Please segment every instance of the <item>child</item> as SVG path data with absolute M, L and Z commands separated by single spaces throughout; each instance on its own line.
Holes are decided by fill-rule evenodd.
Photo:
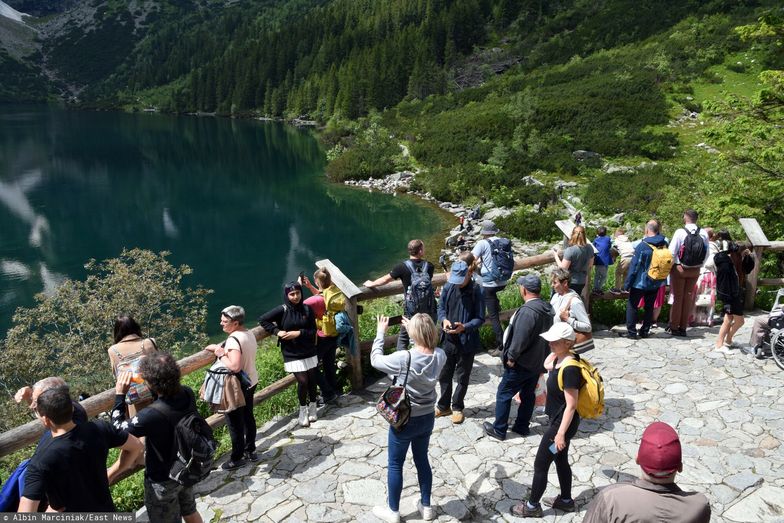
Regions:
M 611 241 L 607 234 L 607 228 L 603 226 L 597 227 L 597 237 L 593 240 L 593 244 L 597 252 L 594 259 L 594 279 L 593 294 L 602 294 L 604 285 L 607 278 L 608 266 L 614 263 L 610 252 L 611 248 Z

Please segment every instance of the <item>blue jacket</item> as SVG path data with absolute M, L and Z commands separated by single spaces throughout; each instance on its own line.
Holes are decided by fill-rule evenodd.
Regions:
M 438 305 L 438 327 L 442 328 L 444 319 L 448 319 L 452 322 L 458 321 L 464 325 L 465 331 L 458 336 L 464 352 L 475 352 L 480 346 L 479 328 L 484 324 L 484 303 L 482 286 L 472 280 L 468 285 L 473 292 L 462 292 L 461 299 L 462 307 L 457 311 L 448 310 L 448 300 L 451 292 L 460 292 L 459 286 L 447 282 L 443 287 Z M 450 335 L 446 335 L 448 339 Z
M 607 236 L 598 236 L 593 240 L 593 244 L 598 251 L 598 252 L 595 256 L 594 265 L 605 266 L 613 264 L 612 257 L 610 253 L 611 245 L 611 239 Z
M 656 290 L 666 282 L 651 279 L 647 273 L 651 260 L 653 251 L 646 243 L 657 247 L 669 245 L 664 236 L 659 235 L 649 237 L 645 237 L 636 247 L 630 265 L 629 271 L 623 288 L 627 290 L 633 288 L 648 291 Z

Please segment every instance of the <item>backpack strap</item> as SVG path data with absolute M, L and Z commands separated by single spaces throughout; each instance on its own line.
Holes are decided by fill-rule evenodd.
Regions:
M 230 334 L 229 339 L 234 339 L 237 343 L 239 347 L 241 355 L 243 353 L 241 343 L 239 339 L 235 336 Z M 224 345 L 225 347 L 225 343 L 224 341 Z
M 558 370 L 558 385 L 560 390 L 562 391 L 564 390 L 563 379 L 563 373 L 565 368 L 570 366 L 574 366 L 581 367 L 578 360 L 576 359 L 577 355 L 570 353 L 568 357 L 562 362 L 561 366 Z

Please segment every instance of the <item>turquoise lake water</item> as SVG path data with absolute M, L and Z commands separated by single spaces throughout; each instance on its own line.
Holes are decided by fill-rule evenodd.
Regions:
M 215 289 L 210 299 L 209 332 L 219 332 L 217 313 L 227 304 L 244 305 L 251 319 L 280 302 L 282 285 L 304 270 L 311 275 L 316 259 L 330 258 L 355 282 L 384 273 L 397 260 L 406 257 L 405 245 L 411 237 L 434 238 L 446 227 L 442 213 L 412 198 L 370 193 L 327 182 L 323 176 L 324 152 L 310 133 L 277 123 L 216 118 L 72 111 L 52 107 L 0 105 L 0 337 L 4 336 L 17 306 L 31 306 L 35 293 L 52 291 L 63 278 L 84 278 L 84 264 L 89 258 L 103 259 L 117 256 L 125 248 L 140 247 L 156 251 L 169 250 L 174 264 L 186 263 L 195 270 L 187 284 Z

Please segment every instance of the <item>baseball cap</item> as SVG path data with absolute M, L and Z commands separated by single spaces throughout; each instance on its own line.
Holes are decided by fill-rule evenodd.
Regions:
M 637 458 L 637 462 L 646 473 L 655 477 L 668 476 L 679 469 L 682 463 L 682 452 L 678 434 L 671 426 L 663 422 L 654 422 L 646 428 L 643 433 Z
M 551 326 L 549 330 L 539 335 L 548 341 L 569 340 L 573 341 L 577 338 L 574 330 L 571 326 L 564 322 L 556 322 Z
M 458 260 L 453 263 L 451 267 L 451 271 L 447 282 L 454 284 L 459 285 L 463 283 L 468 272 L 468 265 L 463 260 Z
M 529 274 L 519 277 L 516 281 L 517 285 L 523 287 L 527 290 L 536 294 L 539 294 L 541 291 L 541 280 L 538 275 L 534 274 Z

